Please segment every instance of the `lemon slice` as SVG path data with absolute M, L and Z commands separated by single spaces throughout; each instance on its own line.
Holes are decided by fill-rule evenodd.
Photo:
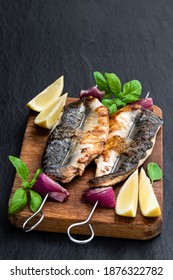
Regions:
M 117 197 L 116 206 L 115 210 L 118 215 L 130 217 L 135 217 L 136 215 L 137 208 L 138 202 L 138 170 L 134 171 L 136 172 L 133 172 L 123 185 L 121 188 Z
M 153 217 L 160 216 L 161 214 L 161 210 L 158 202 L 156 197 L 151 183 L 150 184 L 150 180 L 147 176 L 143 168 L 141 168 L 141 170 L 139 180 L 139 204 L 142 215 L 148 217 Z
M 67 96 L 69 94 L 65 93 L 67 94 L 62 95 L 58 100 L 50 105 L 44 110 L 38 114 L 34 121 L 35 124 L 41 127 L 48 129 L 52 129 L 53 125 L 54 126 L 58 119 L 60 119 L 62 114 L 62 110 L 66 102 Z
M 58 100 L 58 99 L 62 93 L 64 86 L 64 76 L 62 76 L 50 85 L 26 104 L 27 107 L 35 111 L 40 112 L 49 106 L 53 103 Z

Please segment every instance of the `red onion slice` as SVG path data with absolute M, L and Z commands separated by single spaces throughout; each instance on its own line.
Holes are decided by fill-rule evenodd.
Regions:
M 87 203 L 94 205 L 98 200 L 98 207 L 113 208 L 115 207 L 115 195 L 112 187 L 98 187 L 96 188 L 90 188 L 84 191 L 82 195 L 82 202 L 83 200 L 86 204 Z
M 42 173 L 38 176 L 36 183 L 34 185 L 33 190 L 37 192 L 42 196 L 44 197 L 48 192 L 49 194 L 49 198 L 53 199 L 54 200 L 59 202 L 63 202 L 67 199 L 69 195 L 68 191 L 61 186 L 61 185 L 45 175 L 46 174 Z
M 97 98 L 101 101 L 103 98 L 105 93 L 104 91 L 100 91 L 97 87 L 98 86 L 93 86 L 95 87 L 92 87 L 86 90 L 81 90 L 80 93 L 80 98 L 82 98 L 90 96 Z
M 147 109 L 151 111 L 153 110 L 153 99 L 151 98 L 142 98 L 144 99 L 139 99 L 139 100 L 133 103 L 133 104 L 137 104 L 146 109 Z

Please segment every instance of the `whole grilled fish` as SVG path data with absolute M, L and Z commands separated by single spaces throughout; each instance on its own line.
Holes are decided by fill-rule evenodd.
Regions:
M 151 153 L 153 149 L 155 141 L 156 135 L 162 123 L 162 120 L 152 112 L 137 105 L 129 105 L 119 110 L 110 117 L 109 133 L 108 138 L 105 144 L 103 153 L 95 159 L 97 165 L 96 172 L 96 177 L 90 180 L 89 183 L 94 186 L 110 186 L 120 182 L 124 180 L 136 169 L 143 164 L 146 159 Z
M 59 124 L 54 129 L 49 136 L 48 139 L 42 161 L 43 172 L 50 177 L 65 183 L 70 182 L 76 175 L 82 175 L 87 165 L 97 156 L 103 151 L 104 144 L 107 138 L 109 130 L 109 117 L 108 110 L 98 99 L 91 97 L 82 99 L 65 106 L 63 114 Z

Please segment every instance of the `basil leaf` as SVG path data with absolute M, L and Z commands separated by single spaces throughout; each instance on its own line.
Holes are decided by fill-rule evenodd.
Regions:
M 152 183 L 157 180 L 160 180 L 162 177 L 162 171 L 158 165 L 156 163 L 152 162 L 148 164 L 147 167 L 147 174 L 151 180 Z
M 123 94 L 125 98 L 125 100 L 123 97 L 123 101 L 127 100 L 127 98 L 132 102 L 138 100 L 141 93 L 142 89 L 141 83 L 137 80 L 133 80 L 131 81 L 130 81 L 124 84 L 123 89 Z
M 42 173 L 42 169 L 38 169 L 34 175 L 34 176 L 31 182 L 29 182 L 29 184 L 28 188 L 32 188 L 37 180 L 38 176 Z
M 36 192 L 32 190 L 28 191 L 30 192 L 30 199 L 31 197 L 30 202 L 30 209 L 34 212 L 36 212 L 39 208 L 42 202 L 42 197 Z
M 22 160 L 18 158 L 13 156 L 9 156 L 9 159 L 13 165 L 16 169 L 16 171 L 19 176 L 23 181 L 27 181 L 28 179 L 29 170 L 28 169 L 26 165 Z
M 111 93 L 109 92 L 107 92 L 104 94 L 104 98 L 101 100 L 106 99 L 110 99 L 111 101 Z
M 109 107 L 113 104 L 114 104 L 114 100 L 110 99 L 102 99 L 102 101 L 101 101 L 104 106 Z
M 17 189 L 14 193 L 9 206 L 8 211 L 9 214 L 15 214 L 22 210 L 25 206 L 27 202 L 27 196 L 26 191 L 22 188 L 18 188 L 20 189 Z
M 111 114 L 112 114 L 116 112 L 117 111 L 117 107 L 115 103 L 113 104 L 109 107 L 108 107 L 110 115 Z
M 107 80 L 108 85 L 111 92 L 116 96 L 121 92 L 121 82 L 119 78 L 118 78 L 116 74 L 112 73 L 105 73 L 104 76 Z
M 119 98 L 116 98 L 116 103 L 118 107 L 123 107 L 127 104 Z
M 139 97 L 135 95 L 128 95 L 126 96 L 121 100 L 126 104 L 131 103 L 132 103 L 140 99 L 139 98 Z
M 28 182 L 25 181 L 20 184 L 25 188 L 23 189 L 26 189 L 30 187 L 30 183 L 27 181 Z
M 97 86 L 99 89 L 99 90 L 107 92 L 109 92 L 108 83 L 107 85 L 107 80 L 105 78 L 100 72 L 96 71 L 94 73 L 94 78 L 96 82 Z
M 116 96 L 121 99 L 122 99 L 124 95 L 123 96 L 123 92 L 121 92 Z

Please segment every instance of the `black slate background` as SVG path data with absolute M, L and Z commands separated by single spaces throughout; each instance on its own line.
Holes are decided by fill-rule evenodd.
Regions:
M 173 259 L 173 193 L 172 174 L 173 146 L 172 142 L 173 130 L 173 32 L 173 1 L 149 0 L 87 0 L 50 0 L 30 1 L 24 0 L 4 1 L 0 0 L 0 7 L 0 183 L 0 259 Z M 9 224 L 7 216 L 7 207 L 15 172 L 8 160 L 8 155 L 19 156 L 24 132 L 27 120 L 28 110 L 24 105 L 34 96 L 61 75 L 65 75 L 65 91 L 69 91 L 69 96 L 78 97 L 79 90 L 94 85 L 93 74 L 94 70 L 113 72 L 117 73 L 123 82 L 133 79 L 139 79 L 143 86 L 143 97 L 149 91 L 155 103 L 162 108 L 164 115 L 164 220 L 162 234 L 154 239 L 147 241 L 142 241 L 95 237 L 91 243 L 82 246 L 70 242 L 65 234 L 61 234 L 41 232 L 32 232 L 27 234 Z

